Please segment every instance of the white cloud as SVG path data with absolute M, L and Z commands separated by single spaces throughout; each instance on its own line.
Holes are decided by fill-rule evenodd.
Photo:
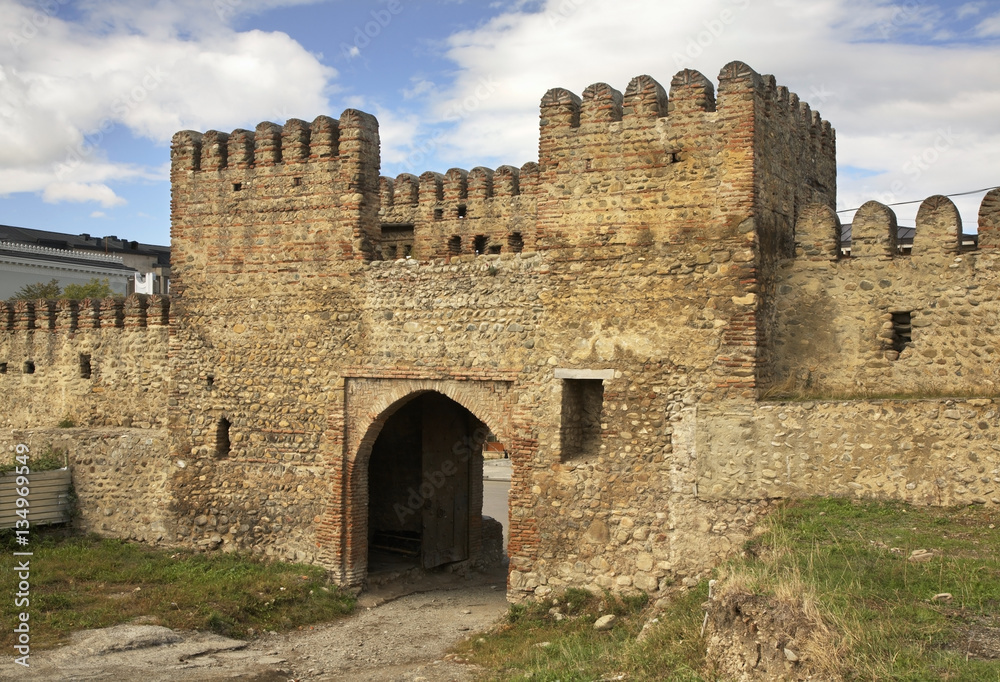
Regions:
M 1000 14 L 996 14 L 983 20 L 977 27 L 977 34 L 981 37 L 996 37 L 1000 36 Z
M 51 2 L 42 11 L 22 1 L 0 0 L 0 79 L 0 177 L 16 176 L 0 192 L 41 191 L 46 201 L 80 201 L 84 195 L 108 205 L 114 195 L 102 182 L 159 174 L 159 170 L 108 163 L 102 144 L 107 135 L 126 128 L 133 136 L 164 144 L 180 129 L 253 127 L 258 121 L 293 116 L 308 119 L 327 112 L 336 73 L 283 32 L 235 31 L 227 25 L 235 16 L 278 6 L 303 4 L 303 0 L 220 0 L 215 3 L 199 0 L 160 0 L 138 4 L 115 0 L 89 0 L 76 6 L 84 18 L 71 23 L 61 3 Z
M 104 218 L 108 215 L 105 212 L 101 211 L 94 211 L 88 216 L 95 219 Z
M 899 38 L 902 31 L 936 31 L 939 11 L 912 3 L 891 4 L 877 0 L 818 0 L 809 4 L 779 0 L 708 0 L 704 2 L 549 0 L 538 13 L 506 13 L 474 29 L 450 36 L 447 54 L 459 67 L 453 86 L 442 94 L 436 113 L 461 105 L 484 80 L 495 84 L 491 93 L 478 101 L 476 110 L 458 121 L 440 155 L 445 162 L 518 164 L 537 158 L 537 105 L 546 90 L 560 85 L 580 94 L 589 83 L 604 81 L 623 92 L 631 77 L 647 72 L 667 88 L 674 73 L 688 65 L 715 80 L 724 63 L 741 59 L 761 73 L 775 73 L 779 83 L 798 93 L 838 129 L 838 161 L 879 172 L 865 179 L 841 178 L 841 206 L 860 201 L 861 193 L 889 195 L 904 200 L 998 184 L 992 159 L 1000 142 L 1000 73 L 991 66 L 1000 62 L 1000 47 L 967 44 L 917 45 Z M 947 151 L 916 175 L 907 164 L 924 153 L 941 129 L 955 133 Z
M 431 93 L 435 91 L 437 87 L 433 82 L 424 78 L 414 77 L 410 79 L 414 86 L 402 90 L 403 97 L 407 100 L 417 98 Z
M 96 202 L 106 208 L 126 204 L 125 200 L 115 194 L 113 190 L 103 183 L 51 182 L 46 185 L 43 194 L 43 200 L 49 203 L 56 203 L 65 201 L 76 202 Z
M 959 7 L 956 13 L 959 19 L 963 19 L 972 16 L 978 15 L 985 6 L 985 2 L 980 1 L 978 2 L 969 2 L 964 4 Z

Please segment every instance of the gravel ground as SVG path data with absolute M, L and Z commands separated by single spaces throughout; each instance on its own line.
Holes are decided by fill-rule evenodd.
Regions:
M 30 670 L 14 664 L 12 656 L 0 658 L 0 680 L 100 680 L 156 682 L 175 680 L 215 681 L 236 679 L 272 682 L 295 680 L 343 680 L 362 682 L 416 681 L 441 682 L 473 680 L 476 669 L 444 659 L 448 647 L 490 626 L 506 612 L 505 573 L 500 572 L 461 577 L 452 574 L 428 575 L 413 583 L 391 585 L 360 595 L 356 613 L 345 619 L 284 634 L 269 634 L 248 643 L 203 632 L 180 632 L 153 625 L 128 625 L 76 633 L 70 645 L 32 655 Z

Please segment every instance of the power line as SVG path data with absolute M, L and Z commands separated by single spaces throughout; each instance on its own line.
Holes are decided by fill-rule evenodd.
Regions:
M 994 186 L 983 189 L 949 194 L 943 196 L 951 198 L 950 197 L 962 196 L 991 191 L 991 190 L 1000 188 L 1000 186 Z M 899 202 L 884 204 L 887 206 L 898 206 L 922 203 L 925 199 L 917 200 Z M 839 210 L 835 212 L 837 213 L 855 211 L 860 209 L 860 207 Z

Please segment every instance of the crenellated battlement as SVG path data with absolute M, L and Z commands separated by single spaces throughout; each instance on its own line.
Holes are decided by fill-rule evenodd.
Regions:
M 275 266 L 274 256 L 299 265 L 315 262 L 319 268 L 342 259 L 435 258 L 468 253 L 678 242 L 728 238 L 737 223 L 756 213 L 763 251 L 776 254 L 791 251 L 793 217 L 810 201 L 835 205 L 835 143 L 832 127 L 771 76 L 762 76 L 742 62 L 731 62 L 720 71 L 717 87 L 700 72 L 686 68 L 673 76 L 668 90 L 648 74 L 634 77 L 621 92 L 605 82 L 592 84 L 579 95 L 559 87 L 546 92 L 539 103 L 539 162 L 493 169 L 480 167 L 379 178 L 378 121 L 350 108 L 337 119 L 321 116 L 309 123 L 291 118 L 282 126 L 265 121 L 252 130 L 181 132 L 173 137 L 172 163 L 175 249 L 184 254 L 188 238 L 225 244 L 226 259 L 193 267 L 185 256 L 174 276 L 175 293 L 183 297 L 188 273 L 267 271 Z
M 530 162 L 519 168 L 507 165 L 494 169 L 479 166 L 470 170 L 451 168 L 444 174 L 428 170 L 419 177 L 405 173 L 394 178 L 380 177 L 379 218 L 383 233 L 380 240 L 382 258 L 389 259 L 404 256 L 423 258 L 449 257 L 466 253 L 496 253 L 531 248 L 534 216 L 534 197 L 537 190 L 538 164 Z
M 267 121 L 259 123 L 253 131 L 237 129 L 229 133 L 212 130 L 203 133 L 189 130 L 177 132 L 172 139 L 172 169 L 176 171 L 223 171 L 229 169 L 267 168 L 281 164 L 290 165 L 309 163 L 323 163 L 341 160 L 359 151 L 358 141 L 377 134 L 377 123 L 371 115 L 348 108 L 337 120 L 327 116 L 319 116 L 310 123 L 297 119 L 288 119 L 283 126 Z
M 107 297 L 103 299 L 59 300 L 21 300 L 0 302 L 0 325 L 3 331 L 23 332 L 29 331 L 73 332 L 92 329 L 131 329 L 151 327 L 167 327 L 170 323 L 170 298 L 157 295 L 133 294 L 125 298 Z
M 580 96 L 563 88 L 552 88 L 541 99 L 540 114 L 542 132 L 584 128 L 597 124 L 622 123 L 623 128 L 652 127 L 659 119 L 698 113 L 719 113 L 724 115 L 730 110 L 740 110 L 745 106 L 747 92 L 753 93 L 759 102 L 783 113 L 812 137 L 833 143 L 834 135 L 831 125 L 786 87 L 777 85 L 774 76 L 758 74 L 743 62 L 731 62 L 720 71 L 718 100 L 712 82 L 697 70 L 685 69 L 672 76 L 669 92 L 649 75 L 636 76 L 628 84 L 623 94 L 606 83 L 596 83 L 587 87 Z
M 537 164 L 531 161 L 520 168 L 507 165 L 501 166 L 495 170 L 480 166 L 468 171 L 458 168 L 449 169 L 445 174 L 429 171 L 418 177 L 405 172 L 394 178 L 380 176 L 380 211 L 384 213 L 394 209 L 426 207 L 439 208 L 465 201 L 481 202 L 496 199 L 508 199 L 530 193 L 536 188 Z
M 172 292 L 182 298 L 189 286 L 209 283 L 217 273 L 256 272 L 262 277 L 283 271 L 283 285 L 295 286 L 313 263 L 313 273 L 320 274 L 332 262 L 355 259 L 371 259 L 377 236 L 379 145 L 378 124 L 374 116 L 348 108 L 336 119 L 320 115 L 312 123 L 290 118 L 283 126 L 264 121 L 252 131 L 237 129 L 230 133 L 182 131 L 173 136 L 171 176 L 172 248 L 175 265 Z M 204 246 L 212 243 L 224 251 L 224 256 L 208 259 Z
M 796 395 L 933 395 L 996 395 L 1000 385 L 993 346 L 1000 314 L 998 240 L 1000 221 L 1000 190 L 994 189 L 982 199 L 976 229 L 964 227 L 957 206 L 947 197 L 935 194 L 921 202 L 913 228 L 899 226 L 893 208 L 871 200 L 856 211 L 851 224 L 844 226 L 830 206 L 813 204 L 803 208 L 797 220 L 795 258 L 786 259 L 775 268 L 773 294 L 774 319 L 764 329 L 770 356 L 764 367 L 765 382 Z
M 592 83 L 580 96 L 561 87 L 548 90 L 540 105 L 538 223 L 539 249 L 576 245 L 667 243 L 726 238 L 738 216 L 756 214 L 761 248 L 776 255 L 792 250 L 792 219 L 799 207 L 813 201 L 835 206 L 835 135 L 830 125 L 770 76 L 761 76 L 743 62 L 731 62 L 720 71 L 717 89 L 704 74 L 688 68 L 672 76 L 669 91 L 648 74 L 633 78 L 622 93 L 607 83 Z M 579 215 L 586 223 L 576 233 L 565 230 L 566 215 Z
M 912 236 L 902 239 L 895 212 L 889 207 L 876 201 L 868 201 L 855 212 L 849 231 L 845 230 L 836 214 L 829 207 L 813 205 L 804 208 L 796 224 L 797 256 L 808 260 L 867 259 L 912 259 L 920 261 L 931 259 L 948 259 L 961 254 L 994 256 L 1000 242 L 1000 190 L 993 189 L 983 197 L 978 214 L 978 224 L 975 231 L 964 229 L 959 211 L 949 198 L 939 195 L 930 196 L 922 202 L 918 210 Z

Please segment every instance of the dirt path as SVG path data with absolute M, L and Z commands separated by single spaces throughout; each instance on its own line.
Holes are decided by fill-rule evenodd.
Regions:
M 361 595 L 356 613 L 347 619 L 291 633 L 267 635 L 250 643 L 201 632 L 178 632 L 157 626 L 133 625 L 77 633 L 70 645 L 31 656 L 31 669 L 15 665 L 12 658 L 4 656 L 0 665 L 0 680 L 100 680 L 158 682 L 177 680 L 215 681 L 236 679 L 275 682 L 291 680 L 345 680 L 361 682 L 411 681 L 446 682 L 473 679 L 474 669 L 442 659 L 448 647 L 494 623 L 507 609 L 503 573 L 462 578 L 453 575 L 429 576 L 415 584 L 391 586 Z

